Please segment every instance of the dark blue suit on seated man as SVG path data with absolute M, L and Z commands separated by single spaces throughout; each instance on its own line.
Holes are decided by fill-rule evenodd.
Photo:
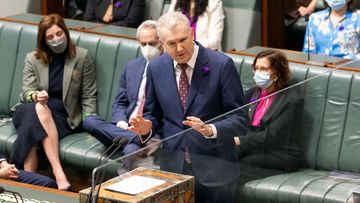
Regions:
M 128 62 L 120 79 L 116 97 L 112 106 L 112 119 L 110 123 L 99 117 L 91 115 L 83 122 L 84 129 L 108 147 L 112 144 L 113 139 L 118 136 L 123 136 L 128 138 L 129 142 L 123 150 L 123 154 L 128 154 L 137 150 L 142 146 L 131 142 L 137 135 L 130 131 L 128 131 L 128 119 L 137 116 L 135 115 L 142 114 L 142 110 L 144 105 L 145 99 L 146 71 L 148 65 L 150 61 L 162 54 L 163 50 L 160 44 L 156 28 L 157 24 L 156 21 L 147 20 L 140 25 L 137 31 L 137 38 L 141 46 L 141 49 L 143 56 Z M 126 170 L 134 169 L 136 163 L 133 163 L 134 159 L 132 161 L 129 158 L 125 166 Z M 133 158 L 138 158 L 134 156 Z
M 146 101 L 144 109 L 144 117 L 138 116 L 130 120 L 130 130 L 140 135 L 137 140 L 142 143 L 147 141 L 158 129 L 163 128 L 163 138 L 169 138 L 163 143 L 160 155 L 160 166 L 162 170 L 179 173 L 195 175 L 195 202 L 235 202 L 236 181 L 240 173 L 234 140 L 234 136 L 245 133 L 246 125 L 248 119 L 245 110 L 239 110 L 213 120 L 209 124 L 203 122 L 243 106 L 244 98 L 241 82 L 233 61 L 224 54 L 204 48 L 201 44 L 194 42 L 193 32 L 186 16 L 178 12 L 171 12 L 163 15 L 158 21 L 158 31 L 161 43 L 166 52 L 149 64 L 147 75 L 147 88 Z M 194 128 L 179 136 L 170 139 L 169 137 L 190 127 Z
M 42 186 L 53 188 L 58 188 L 58 187 L 54 179 L 49 178 L 49 177 L 34 173 L 21 170 L 18 170 L 13 164 L 9 164 L 6 159 L 6 157 L 2 154 L 0 154 L 0 179 L 8 179 L 24 183 L 32 184 Z

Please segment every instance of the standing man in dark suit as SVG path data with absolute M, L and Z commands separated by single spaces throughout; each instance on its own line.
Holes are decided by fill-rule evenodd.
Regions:
M 37 185 L 47 187 L 54 188 L 58 188 L 58 187 L 54 179 L 49 178 L 49 177 L 34 173 L 21 170 L 18 170 L 13 164 L 9 164 L 6 159 L 6 157 L 2 154 L 0 154 L 0 179 L 7 179 L 14 180 L 19 182 Z
M 157 34 L 157 25 L 156 21 L 148 20 L 142 23 L 137 30 L 137 38 L 141 46 L 141 51 L 143 56 L 128 62 L 125 67 L 125 69 L 120 79 L 115 100 L 112 106 L 112 118 L 110 123 L 97 116 L 91 115 L 83 122 L 84 130 L 95 137 L 107 147 L 111 145 L 114 138 L 121 135 L 128 138 L 129 144 L 123 149 L 123 154 L 128 154 L 137 150 L 142 146 L 131 142 L 137 135 L 128 130 L 128 123 L 129 119 L 139 114 L 141 115 L 145 100 L 146 73 L 147 67 L 150 61 L 162 54 L 163 50 L 160 44 L 159 38 Z M 133 169 L 135 165 L 134 161 L 127 160 L 125 168 L 128 170 Z M 131 157 L 135 160 L 136 156 Z
M 130 120 L 131 125 L 129 129 L 139 135 L 138 141 L 144 143 L 159 129 L 163 127 L 163 138 L 168 138 L 163 144 L 160 156 L 160 166 L 162 170 L 179 173 L 195 175 L 195 202 L 235 202 L 236 181 L 240 172 L 233 136 L 245 133 L 247 118 L 246 112 L 241 109 L 221 117 L 221 115 L 244 105 L 244 99 L 241 82 L 232 60 L 222 53 L 204 48 L 201 44 L 194 42 L 193 31 L 186 16 L 178 12 L 169 12 L 158 19 L 158 31 L 161 43 L 166 52 L 149 64 L 147 75 L 147 90 L 144 117 L 138 116 Z M 190 127 L 194 128 L 171 139 L 169 137 Z M 218 117 L 210 122 L 203 122 Z

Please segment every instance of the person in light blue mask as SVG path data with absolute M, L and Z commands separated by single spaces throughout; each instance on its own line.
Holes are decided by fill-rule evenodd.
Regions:
M 327 7 L 323 10 L 312 14 L 308 23 L 306 31 L 303 49 L 303 52 L 308 52 L 312 53 L 346 58 L 349 59 L 360 59 L 360 12 L 355 7 L 355 2 L 352 0 L 323 0 L 324 6 Z
M 256 86 L 246 91 L 245 98 L 249 104 L 248 113 L 250 119 L 246 135 L 241 135 L 234 138 L 235 142 L 238 147 L 238 154 L 241 165 L 242 175 L 251 174 L 255 168 L 275 169 L 274 171 L 281 173 L 285 171 L 295 171 L 298 167 L 298 159 L 300 150 L 295 140 L 296 125 L 298 127 L 300 113 L 303 105 L 303 100 L 295 89 L 280 91 L 288 86 L 291 76 L 288 64 L 288 60 L 282 52 L 270 49 L 260 52 L 255 58 L 253 63 L 254 81 Z

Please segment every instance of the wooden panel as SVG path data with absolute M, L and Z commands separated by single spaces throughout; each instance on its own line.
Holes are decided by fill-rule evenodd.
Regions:
M 41 14 L 44 15 L 50 14 L 52 13 L 56 13 L 64 17 L 64 0 L 42 0 L 41 3 Z
M 285 48 L 285 25 L 284 27 L 285 14 L 291 11 L 295 11 L 299 5 L 300 1 L 292 0 L 263 0 L 261 5 L 262 9 L 262 46 L 278 48 Z M 303 5 L 307 5 L 311 0 L 302 0 L 301 3 Z
M 42 202 L 58 202 L 77 203 L 79 200 L 79 194 L 77 193 L 69 192 L 56 189 L 48 188 L 40 186 L 32 185 L 13 181 L 0 179 L 0 185 L 6 190 L 18 192 L 25 199 L 34 199 L 38 200 Z

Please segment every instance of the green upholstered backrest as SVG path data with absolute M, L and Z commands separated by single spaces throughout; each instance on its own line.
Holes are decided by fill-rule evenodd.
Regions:
M 138 41 L 129 39 L 112 37 L 75 31 L 71 30 L 70 34 L 73 42 L 79 46 L 88 49 L 90 57 L 95 65 L 97 78 L 98 90 L 97 100 L 98 113 L 102 118 L 110 120 L 111 116 L 111 105 L 115 97 L 119 79 L 125 65 L 128 61 L 138 57 L 140 53 Z M 0 115 L 10 115 L 10 108 L 17 102 L 22 86 L 22 81 L 25 55 L 36 47 L 37 30 L 37 26 L 33 25 L 4 21 L 0 21 L 0 79 L 1 83 L 0 94 Z M 93 137 L 85 133 L 68 136 L 60 141 L 60 156 L 63 163 L 67 165 L 74 166 L 80 169 L 88 171 L 95 167 L 99 157 L 104 150 L 104 146 Z M 0 152 L 6 154 L 10 154 L 12 147 L 17 135 L 13 125 L 10 123 L 7 125 L 0 125 Z
M 36 38 L 37 28 L 33 26 L 29 25 L 24 25 L 16 23 L 9 23 L 0 21 L 0 62 L 1 60 L 0 67 L 1 72 L 0 77 L 1 84 L 0 105 L 0 114 L 4 114 L 8 115 L 10 112 L 9 110 L 11 106 L 15 104 L 19 96 L 21 90 L 22 82 L 22 72 L 24 65 L 24 61 L 26 53 L 34 49 L 36 42 Z
M 98 113 L 102 118 L 109 119 L 111 118 L 111 104 L 113 101 L 114 95 L 116 92 L 118 81 L 123 70 L 125 63 L 134 58 L 138 57 L 138 52 L 139 46 L 137 42 L 138 41 L 121 38 L 109 37 L 100 35 L 96 35 L 87 33 L 71 32 L 72 39 L 81 47 L 88 49 L 91 57 L 96 68 L 97 81 L 98 85 L 98 92 L 97 96 L 98 100 Z
M 304 107 L 302 115 L 302 122 L 296 135 L 302 152 L 302 167 L 325 170 L 341 170 L 355 172 L 360 172 L 360 159 L 356 158 L 360 151 L 360 127 L 359 123 L 360 117 L 360 80 L 360 72 L 356 72 L 340 70 L 294 63 L 290 63 L 290 67 L 292 74 L 293 83 L 302 82 L 306 79 L 312 79 L 302 84 L 297 86 L 304 98 Z M 236 67 L 240 75 L 244 91 L 253 86 L 251 67 L 254 57 L 232 54 L 226 54 L 233 59 Z
M 165 0 L 145 0 L 145 17 L 146 21 L 148 19 L 156 20 L 162 15 L 164 4 L 165 6 Z
M 98 85 L 98 114 L 105 119 L 110 119 L 111 115 L 111 104 L 115 96 L 116 91 L 119 78 L 126 62 L 139 56 L 139 46 L 137 41 L 129 39 L 111 37 L 74 31 L 70 31 L 71 37 L 74 43 L 81 47 L 88 49 L 90 55 L 95 65 Z M 36 46 L 37 26 L 4 21 L 0 21 L 0 71 L 1 69 L 0 79 L 2 86 L 0 92 L 0 114 L 8 115 L 10 107 L 14 105 L 17 101 L 22 87 L 22 73 L 24 66 L 24 60 L 27 53 L 33 50 Z
M 252 46 L 259 45 L 261 44 L 261 0 L 223 0 L 223 5 L 225 17 L 224 22 L 224 28 L 222 42 L 222 46 L 224 52 L 231 49 L 242 50 Z

